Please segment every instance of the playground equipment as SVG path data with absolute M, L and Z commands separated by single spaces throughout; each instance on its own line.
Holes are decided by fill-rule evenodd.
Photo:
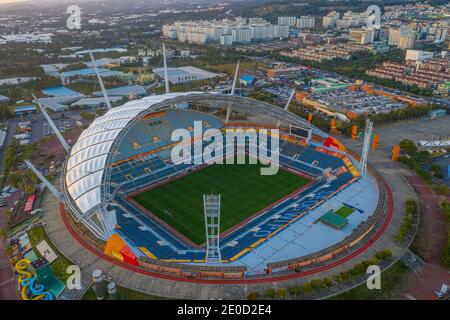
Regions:
M 31 263 L 28 259 L 22 259 L 17 262 L 15 266 L 16 271 L 20 274 L 18 279 L 18 283 L 21 288 L 21 296 L 22 300 L 53 300 L 54 298 L 53 294 L 47 291 L 44 291 L 45 289 L 44 285 L 37 283 L 37 274 L 33 274 L 32 270 L 33 270 Z

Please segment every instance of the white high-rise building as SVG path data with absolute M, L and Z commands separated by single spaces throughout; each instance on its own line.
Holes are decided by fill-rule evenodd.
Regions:
M 242 28 L 240 29 L 233 29 L 232 32 L 232 42 L 235 43 L 243 44 L 244 43 L 250 43 L 252 40 L 252 32 L 250 28 Z
M 251 35 L 252 35 L 252 39 L 256 41 L 261 41 L 273 39 L 274 29 L 273 31 L 273 26 L 268 23 L 264 23 L 266 24 L 254 24 L 250 25 Z
M 297 18 L 294 16 L 284 16 L 282 17 L 278 17 L 278 25 L 283 26 L 287 26 L 292 27 L 296 25 Z
M 274 28 L 274 38 L 279 38 L 284 39 L 288 38 L 289 34 L 289 26 L 281 25 L 275 25 Z
M 412 32 L 408 32 L 401 35 L 400 38 L 398 47 L 402 49 L 409 49 L 414 47 L 415 41 L 415 33 L 411 31 Z
M 175 26 L 173 25 L 163 25 L 162 30 L 163 36 L 169 38 L 173 39 L 177 39 L 177 31 Z
M 308 29 L 316 27 L 315 26 L 315 17 L 307 16 L 301 16 L 301 17 L 297 19 L 296 26 L 299 28 L 304 28 Z
M 400 41 L 400 29 L 396 28 L 389 28 L 389 34 L 388 43 L 389 45 L 398 46 Z
M 289 34 L 289 25 L 274 25 L 261 18 L 250 18 L 248 25 L 245 18 L 238 17 L 234 20 L 223 19 L 219 21 L 215 20 L 209 21 L 178 21 L 171 24 L 163 25 L 162 30 L 164 36 L 173 39 L 178 39 L 179 42 L 183 43 L 204 44 L 210 42 L 218 42 L 224 45 L 229 45 L 232 43 L 249 43 L 253 41 L 261 41 L 270 40 L 276 38 L 287 38 Z M 285 18 L 294 18 L 287 22 L 292 24 L 295 17 L 287 17 Z
M 233 36 L 230 34 L 224 34 L 220 36 L 220 45 L 228 46 L 233 44 Z

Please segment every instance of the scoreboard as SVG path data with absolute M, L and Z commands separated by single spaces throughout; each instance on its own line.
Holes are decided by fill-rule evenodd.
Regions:
M 296 126 L 291 125 L 290 128 L 290 134 L 291 134 L 304 139 L 307 140 L 308 143 L 311 138 L 312 134 L 312 129 L 310 128 L 304 128 Z

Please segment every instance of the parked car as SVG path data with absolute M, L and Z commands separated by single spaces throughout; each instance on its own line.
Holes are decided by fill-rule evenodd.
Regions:
M 42 209 L 38 208 L 40 209 L 36 209 L 31 211 L 31 215 L 33 215 L 38 214 L 43 212 Z

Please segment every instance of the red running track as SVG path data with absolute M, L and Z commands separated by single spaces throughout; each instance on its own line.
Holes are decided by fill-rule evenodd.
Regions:
M 391 189 L 384 179 L 380 177 L 388 194 L 389 203 L 388 214 L 382 226 L 369 241 L 359 248 L 348 255 L 326 265 L 293 274 L 260 278 L 232 279 L 206 279 L 188 278 L 165 274 L 139 268 L 122 262 L 106 255 L 92 247 L 74 230 L 66 215 L 64 205 L 60 203 L 60 212 L 64 223 L 71 234 L 81 245 L 94 254 L 101 258 L 128 270 L 161 279 L 202 284 L 256 284 L 267 283 L 277 281 L 283 281 L 303 277 L 325 271 L 331 269 L 351 260 L 367 250 L 370 246 L 378 240 L 390 224 L 393 214 L 393 197 Z

